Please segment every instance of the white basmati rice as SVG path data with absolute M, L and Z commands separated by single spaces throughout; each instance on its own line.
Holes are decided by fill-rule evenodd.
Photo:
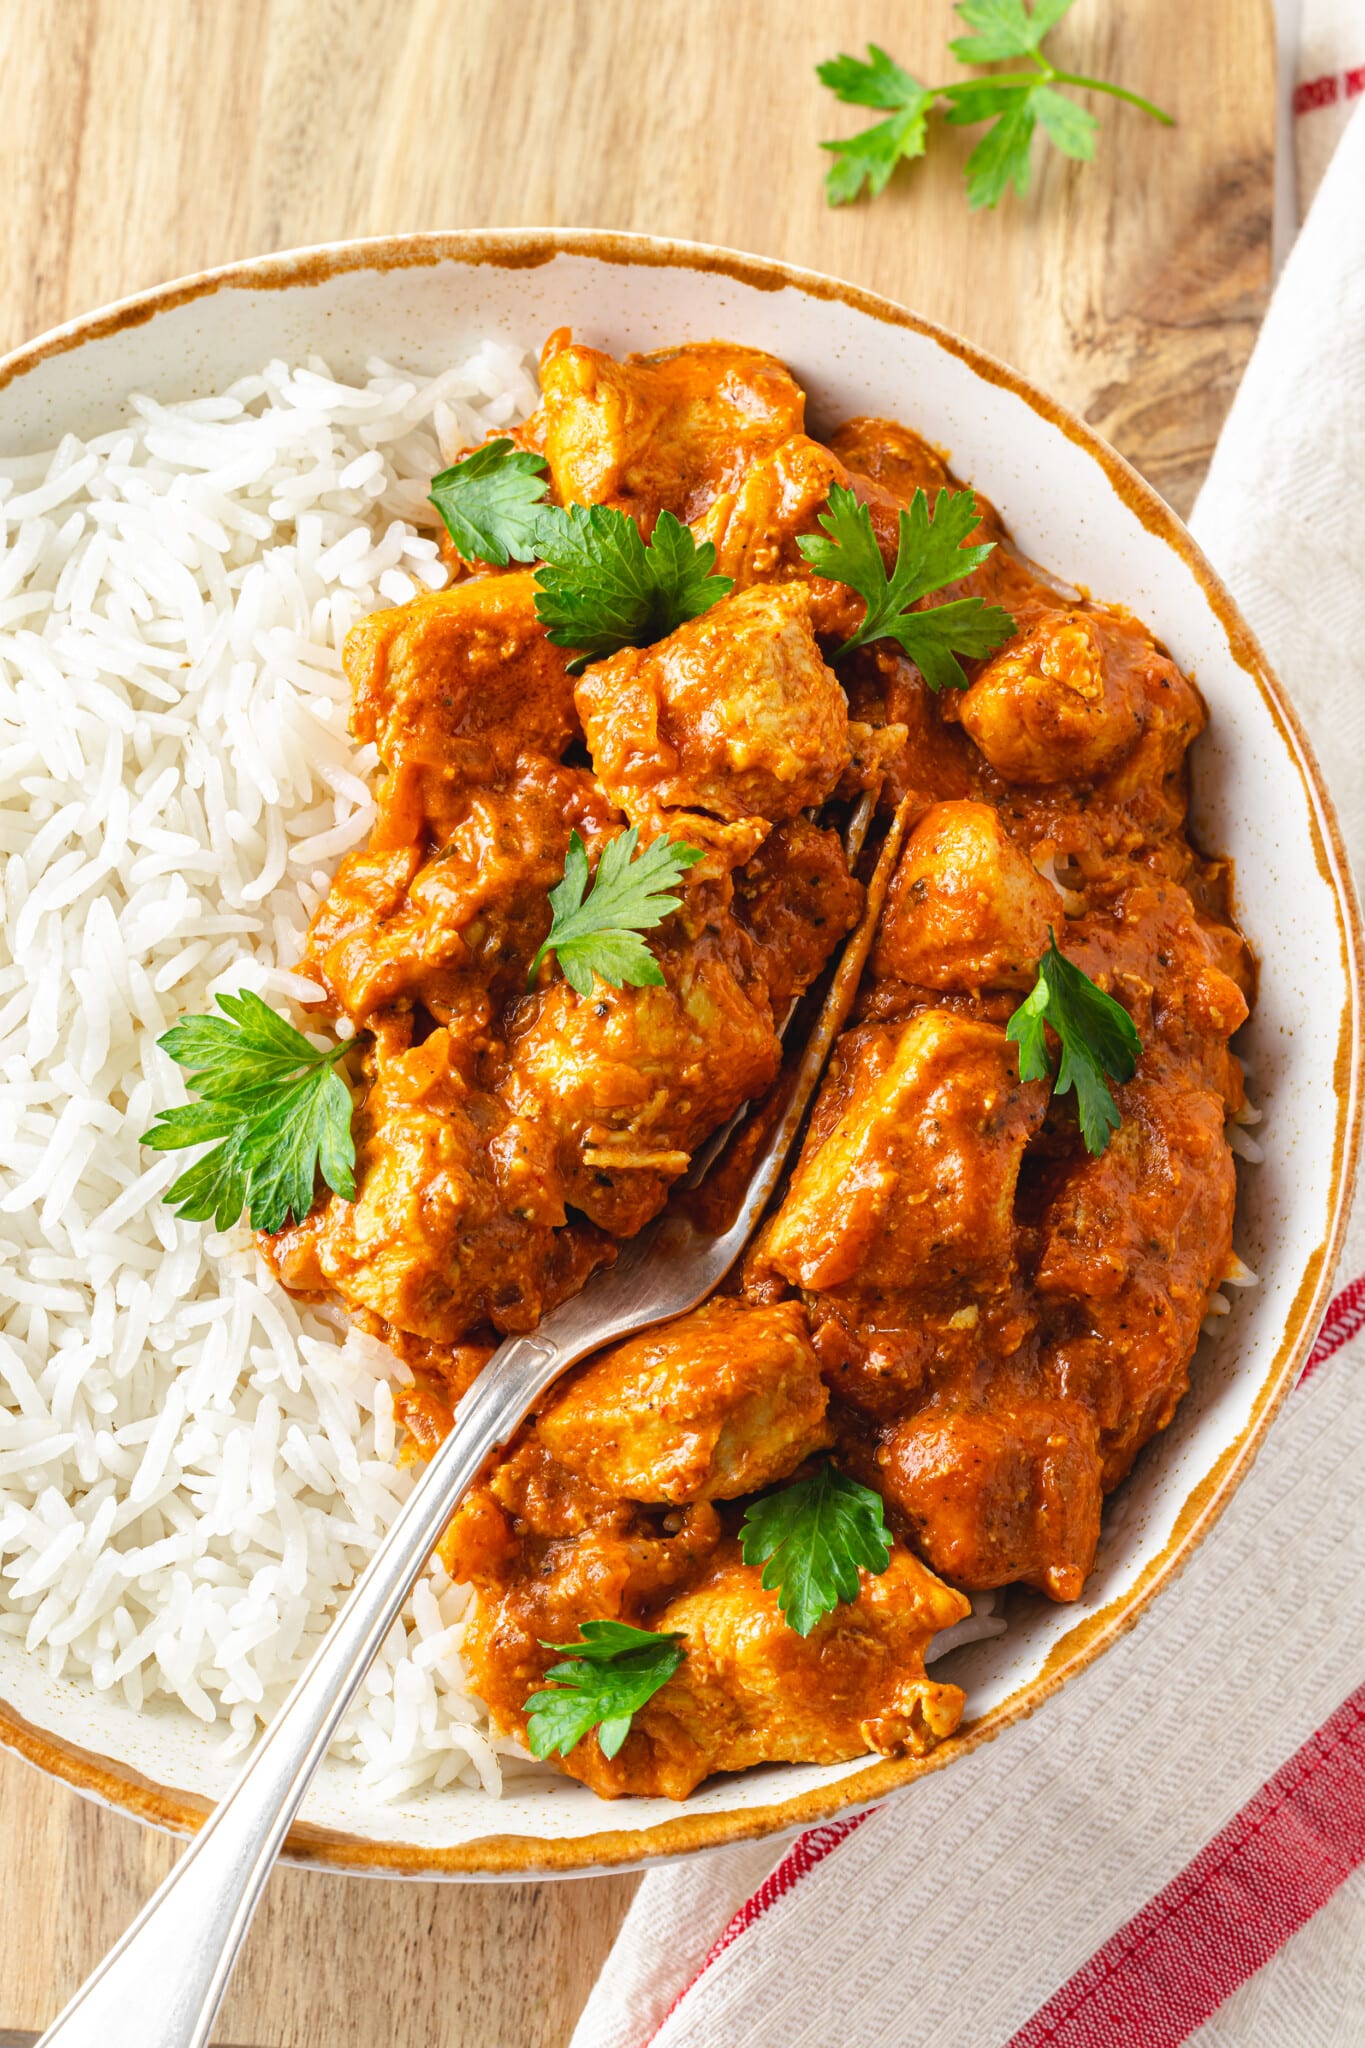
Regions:
M 306 923 L 338 859 L 369 830 L 371 754 L 350 741 L 339 647 L 359 615 L 445 582 L 425 500 L 431 474 L 486 431 L 525 415 L 537 393 L 522 353 L 492 342 L 434 381 L 369 362 L 362 385 L 340 382 L 322 361 L 270 365 L 218 396 L 170 406 L 134 396 L 124 421 L 96 439 L 0 464 L 0 1624 L 51 1669 L 120 1689 L 132 1705 L 170 1695 L 243 1749 L 297 1676 L 412 1481 L 397 1465 L 392 1385 L 407 1375 L 386 1350 L 275 1286 L 242 1227 L 224 1234 L 173 1219 L 160 1197 L 183 1161 L 140 1152 L 137 1140 L 158 1108 L 182 1098 L 181 1077 L 154 1042 L 180 1012 L 206 1009 L 214 992 L 249 985 L 280 1006 L 318 992 L 292 972 Z M 386 1644 L 337 1740 L 377 1798 L 463 1781 L 496 1790 L 505 1752 L 467 1688 L 459 1648 L 468 1595 L 434 1565 Z

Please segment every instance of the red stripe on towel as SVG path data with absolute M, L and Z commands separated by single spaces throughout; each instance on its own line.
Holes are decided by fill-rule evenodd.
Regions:
M 805 1831 L 755 1892 L 741 1906 L 711 1948 L 691 1979 L 681 1988 L 643 2048 L 648 2048 L 681 2002 L 722 1953 L 769 1911 L 771 1907 L 849 1836 L 877 1809 L 871 1808 Z
M 1365 63 L 1339 73 L 1327 74 L 1300 83 L 1295 90 L 1292 102 L 1293 113 L 1297 116 L 1319 110 L 1365 93 Z
M 1176 2048 L 1303 1926 L 1365 1857 L 1365 1691 L 1365 1686 L 1349 1698 L 1188 1867 L 1088 1961 L 1008 2044 L 1008 2048 L 1117 2048 L 1120 2043 L 1150 2048 Z
M 1329 74 L 1300 83 L 1295 90 L 1292 103 L 1294 115 L 1299 116 L 1336 103 L 1340 97 L 1341 81 L 1338 74 Z
M 1299 1386 L 1323 1363 L 1365 1327 L 1365 1274 L 1351 1282 L 1332 1299 L 1319 1332 L 1299 1380 Z

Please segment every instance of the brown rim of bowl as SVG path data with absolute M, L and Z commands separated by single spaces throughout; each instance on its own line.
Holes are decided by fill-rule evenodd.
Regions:
M 988 382 L 1007 388 L 1093 458 L 1122 502 L 1191 569 L 1239 664 L 1256 685 L 1302 778 L 1313 818 L 1315 861 L 1334 898 L 1348 998 L 1341 1020 L 1335 1068 L 1338 1101 L 1325 1237 L 1306 1265 L 1276 1356 L 1257 1391 L 1249 1421 L 1190 1492 L 1163 1548 L 1126 1592 L 1082 1619 L 1054 1645 L 1037 1676 L 922 1759 L 876 1760 L 824 1788 L 746 1811 L 712 1814 L 687 1811 L 648 1828 L 615 1827 L 567 1840 L 496 1834 L 444 1849 L 375 1841 L 297 1821 L 286 1841 L 287 1861 L 338 1871 L 406 1877 L 524 1878 L 597 1873 L 771 1834 L 780 1835 L 873 1803 L 986 1742 L 1031 1712 L 1133 1625 L 1157 1593 L 1183 1569 L 1246 1474 L 1315 1337 L 1342 1242 L 1361 1131 L 1362 924 L 1340 828 L 1311 746 L 1280 683 L 1223 584 L 1177 517 L 1134 469 L 1079 418 L 985 351 L 875 293 L 789 264 L 700 244 L 607 231 L 517 229 L 420 233 L 353 240 L 240 261 L 139 293 L 60 326 L 0 360 L 0 390 L 56 355 L 147 322 L 171 308 L 230 289 L 282 289 L 317 284 L 344 272 L 462 264 L 533 269 L 566 254 L 635 267 L 687 268 L 726 275 L 759 291 L 794 289 L 929 338 Z M 37 1730 L 0 1701 L 0 1743 L 79 1791 L 167 1830 L 192 1833 L 210 1808 L 201 1796 L 157 1785 L 134 1770 Z

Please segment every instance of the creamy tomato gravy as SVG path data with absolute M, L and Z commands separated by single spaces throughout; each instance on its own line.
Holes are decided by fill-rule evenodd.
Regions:
M 377 741 L 382 767 L 372 843 L 344 861 L 314 923 L 307 966 L 364 1044 L 355 1203 L 329 1195 L 267 1247 L 286 1286 L 337 1296 L 416 1369 L 403 1414 L 416 1447 L 431 1448 L 500 1334 L 530 1328 L 660 1208 L 701 1142 L 777 1075 L 780 1022 L 857 919 L 863 894 L 834 826 L 865 787 L 912 817 L 852 1026 L 838 1045 L 788 1190 L 726 1297 L 590 1361 L 557 1388 L 466 1500 L 446 1540 L 449 1567 L 478 1590 L 469 1648 L 475 1689 L 514 1732 L 554 1653 L 592 1618 L 679 1633 L 687 1654 L 610 1760 L 588 1735 L 561 1763 L 601 1792 L 685 1793 L 716 1769 L 928 1749 L 958 1723 L 962 1692 L 925 1675 L 924 1650 L 980 1590 L 1022 1582 L 1061 1602 L 1077 1598 L 1093 1562 L 1103 1499 L 1180 1401 L 1208 1299 L 1231 1267 L 1235 1185 L 1224 1121 L 1245 1103 L 1229 1038 L 1248 1014 L 1254 967 L 1231 916 L 1228 867 L 1197 852 L 1186 833 L 1186 750 L 1206 721 L 1201 697 L 1143 625 L 1120 608 L 1069 599 L 1021 560 L 988 505 L 973 538 L 994 553 L 929 603 L 980 595 L 1012 614 L 1015 637 L 939 696 L 889 641 L 830 664 L 864 611 L 850 587 L 814 574 L 798 548 L 838 483 L 865 501 L 889 568 L 902 507 L 955 484 L 935 451 L 896 421 L 855 419 L 822 444 L 804 433 L 804 394 L 784 366 L 759 352 L 718 342 L 617 362 L 558 333 L 546 344 L 542 405 L 519 439 L 546 457 L 553 501 L 611 505 L 650 529 L 665 509 L 713 544 L 732 593 L 664 640 L 570 671 L 536 618 L 534 570 L 459 564 L 450 588 L 364 620 L 346 646 L 357 735 Z M 629 825 L 700 847 L 676 913 L 651 936 L 663 983 L 579 994 L 548 964 L 526 988 L 574 830 L 593 860 Z M 803 1638 L 787 1625 L 737 1542 L 744 1500 L 828 1457 L 883 1497 L 893 1559 Z M 1072 1098 L 1024 1081 L 1005 1031 L 1052 932 L 1068 958 L 1131 1013 L 1144 1049 L 1106 1151 L 1085 1151 Z

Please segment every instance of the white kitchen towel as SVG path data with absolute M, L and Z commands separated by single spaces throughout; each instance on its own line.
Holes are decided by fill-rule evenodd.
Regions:
M 1035 1717 L 870 1815 L 811 1830 L 780 1856 L 761 1844 L 716 1853 L 647 1875 L 572 2041 L 579 2048 L 1063 2048 L 1360 2048 L 1365 2032 L 1365 1726 L 1365 1339 L 1365 1232 L 1358 1217 L 1315 1357 L 1233 1505 L 1180 1579 L 1122 1642 Z M 1194 527 L 1288 684 L 1330 771 L 1358 873 L 1365 867 L 1365 576 L 1358 545 L 1365 486 L 1365 112 L 1349 128 L 1287 265 L 1195 514 Z

